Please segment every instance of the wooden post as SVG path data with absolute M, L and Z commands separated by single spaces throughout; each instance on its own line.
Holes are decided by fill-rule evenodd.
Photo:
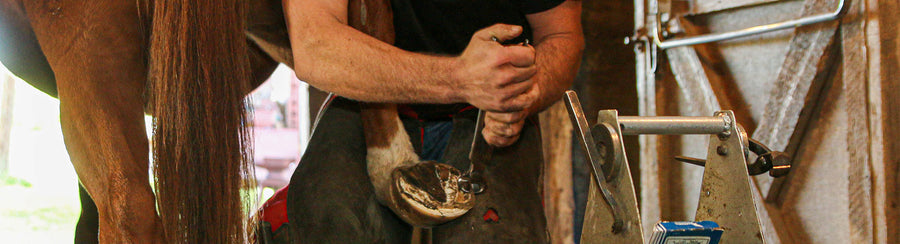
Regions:
M 15 81 L 14 77 L 3 69 L 0 74 L 0 178 L 4 177 L 8 174 L 10 141 L 13 111 L 12 112 L 14 97 Z
M 572 182 L 572 126 L 565 106 L 561 100 L 540 114 L 544 162 L 544 193 L 545 211 L 551 243 L 574 243 L 573 220 L 574 204 Z
M 661 207 L 658 156 L 658 135 L 641 135 L 639 139 L 640 155 L 639 163 L 640 175 L 640 191 L 639 195 L 641 219 L 646 240 L 652 232 L 654 224 L 661 219 Z M 637 46 L 635 51 L 636 69 L 636 82 L 638 97 L 638 110 L 640 116 L 657 116 L 656 75 L 652 67 L 655 60 L 650 54 L 649 47 Z M 649 4 L 643 0 L 634 0 L 635 24 L 635 30 L 656 28 L 651 13 L 656 13 L 658 10 L 655 4 Z
M 864 30 L 865 2 L 861 1 L 851 1 L 850 9 L 841 21 L 842 73 L 842 78 L 843 89 L 847 97 L 847 127 L 847 146 L 850 158 L 848 166 L 848 181 L 850 232 L 850 243 L 873 243 L 873 232 L 871 164 L 869 152 L 871 144 L 869 131 L 867 101 L 867 82 L 866 43 Z
M 869 90 L 880 96 L 881 99 L 868 101 L 876 106 L 880 106 L 880 116 L 874 117 L 878 124 L 877 128 L 883 135 L 872 138 L 880 140 L 877 143 L 883 147 L 878 156 L 881 160 L 874 161 L 873 166 L 876 172 L 874 184 L 876 190 L 874 203 L 877 216 L 883 213 L 884 219 L 879 221 L 885 225 L 877 227 L 880 233 L 876 233 L 876 242 L 883 243 L 900 243 L 900 185 L 897 174 L 900 169 L 900 143 L 897 139 L 900 135 L 900 82 L 897 78 L 900 74 L 900 17 L 900 4 L 895 0 L 874 0 L 867 2 L 871 5 L 868 12 L 876 15 L 868 21 L 867 34 L 870 39 L 868 43 L 870 71 L 870 84 L 879 88 Z

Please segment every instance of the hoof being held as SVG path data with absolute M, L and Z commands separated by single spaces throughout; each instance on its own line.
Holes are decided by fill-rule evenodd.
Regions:
M 432 161 L 425 161 L 420 163 L 398 167 L 394 169 L 391 175 L 392 183 L 390 192 L 392 201 L 396 205 L 392 208 L 403 220 L 412 225 L 420 227 L 429 227 L 438 225 L 457 218 L 468 212 L 474 205 L 474 195 L 460 190 L 458 182 L 461 174 L 459 170 L 451 166 Z

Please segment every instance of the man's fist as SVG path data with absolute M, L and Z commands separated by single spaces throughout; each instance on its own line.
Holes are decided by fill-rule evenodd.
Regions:
M 511 145 L 518 140 L 525 121 L 524 117 L 525 111 L 520 111 L 518 112 L 504 113 L 486 112 L 484 122 L 484 129 L 482 130 L 482 134 L 487 143 L 496 147 L 505 147 Z M 521 117 L 523 118 L 513 122 L 508 122 L 507 118 L 513 118 L 516 117 Z
M 481 109 L 496 112 L 510 112 L 521 111 L 534 102 L 537 97 L 526 93 L 535 84 L 531 79 L 537 72 L 535 65 L 535 49 L 529 45 L 511 45 L 505 46 L 500 43 L 515 38 L 523 32 L 522 27 L 513 25 L 497 24 L 475 32 L 465 51 L 454 61 L 453 72 L 454 87 L 465 101 Z

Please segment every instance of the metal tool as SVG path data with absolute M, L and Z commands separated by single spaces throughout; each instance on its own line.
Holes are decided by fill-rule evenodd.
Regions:
M 754 153 L 757 157 L 752 164 L 747 165 L 749 175 L 758 175 L 768 172 L 773 177 L 781 177 L 786 175 L 791 168 L 790 159 L 784 152 L 772 151 L 769 148 L 757 141 L 752 139 L 748 139 L 749 143 L 748 148 L 750 152 Z M 675 156 L 675 160 L 703 167 L 706 165 L 706 161 L 707 160 L 683 156 Z
M 720 243 L 763 243 L 761 228 L 752 195 L 750 173 L 762 173 L 768 171 L 773 177 L 784 176 L 790 169 L 789 157 L 780 152 L 772 151 L 762 144 L 747 137 L 746 133 L 736 122 L 734 115 L 731 111 L 719 111 L 714 116 L 702 117 L 686 117 L 682 116 L 654 117 L 618 116 L 615 110 L 599 111 L 597 124 L 589 128 L 576 93 L 568 90 L 564 98 L 579 141 L 587 157 L 593 176 L 585 216 L 582 243 L 644 243 L 640 218 L 630 172 L 621 139 L 621 135 L 666 134 L 710 134 L 707 160 L 682 157 L 683 161 L 705 167 L 698 207 L 695 221 L 711 220 L 726 228 Z M 758 156 L 753 164 L 748 164 L 747 158 L 751 152 Z
M 468 170 L 459 178 L 459 188 L 464 192 L 469 193 L 480 194 L 485 190 L 486 186 L 483 176 L 485 166 L 491 159 L 493 151 L 493 147 L 488 144 L 481 133 L 484 127 L 484 122 L 485 110 L 479 110 L 472 142 L 469 154 L 470 166 Z
M 531 45 L 531 44 L 530 40 L 526 38 L 523 42 L 522 42 L 517 45 L 526 46 Z M 498 43 L 504 44 L 505 43 L 501 42 L 499 38 L 495 36 L 491 36 L 491 40 Z

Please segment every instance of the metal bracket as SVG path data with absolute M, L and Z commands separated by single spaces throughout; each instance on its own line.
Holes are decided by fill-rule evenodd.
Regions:
M 744 151 L 745 140 L 737 126 L 733 126 L 730 130 L 730 136 L 710 135 L 709 141 L 708 158 L 705 166 L 699 201 L 695 221 L 711 220 L 717 223 L 726 229 L 719 243 L 763 243 L 761 227 L 754 204 L 749 174 L 747 168 L 747 161 Z M 734 122 L 734 114 L 730 111 L 720 111 L 715 115 L 729 118 Z

